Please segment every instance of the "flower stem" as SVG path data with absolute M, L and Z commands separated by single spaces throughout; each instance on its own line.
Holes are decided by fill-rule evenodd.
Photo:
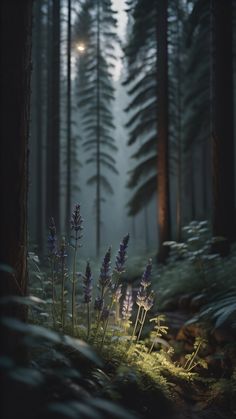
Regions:
M 131 339 L 130 343 L 132 344 L 132 342 L 134 338 L 136 331 L 139 319 L 141 307 L 139 305 L 138 310 L 135 323 Z
M 73 265 L 73 269 L 72 286 L 72 327 L 74 333 L 74 330 L 76 322 L 75 301 L 76 295 L 76 265 L 77 247 L 77 238 L 76 241 L 74 252 Z
M 142 314 L 141 320 L 141 324 L 139 332 L 137 339 L 137 344 L 139 340 L 142 332 L 146 317 L 147 313 L 147 312 L 145 309 Z

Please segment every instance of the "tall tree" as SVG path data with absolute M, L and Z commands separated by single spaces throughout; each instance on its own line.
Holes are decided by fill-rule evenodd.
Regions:
M 112 75 L 110 70 L 114 67 L 114 62 L 116 58 L 114 52 L 114 44 L 117 40 L 117 36 L 114 30 L 116 23 L 115 13 L 112 8 L 112 4 L 110 0 L 98 0 L 95 2 L 87 0 L 83 5 L 77 25 L 77 39 L 85 43 L 85 51 L 79 60 L 79 105 L 82 110 L 84 138 L 83 144 L 85 152 L 90 154 L 85 163 L 91 164 L 95 172 L 88 180 L 87 183 L 95 186 L 96 228 L 96 251 L 99 256 L 101 242 L 102 202 L 104 202 L 104 192 L 113 193 L 113 192 L 108 176 L 111 172 L 117 174 L 117 170 L 115 166 L 115 160 L 111 153 L 117 150 L 112 133 L 115 127 L 113 122 L 112 103 L 114 99 L 114 89 L 112 81 Z
M 213 156 L 213 232 L 215 236 L 222 236 L 231 241 L 235 239 L 234 179 L 234 148 L 233 125 L 233 74 L 232 51 L 232 1 L 223 2 L 219 0 L 211 0 L 212 32 L 212 134 Z
M 126 109 L 128 113 L 128 121 L 126 126 L 129 130 L 129 136 L 128 145 L 134 147 L 135 152 L 132 156 L 136 163 L 130 172 L 130 177 L 128 183 L 128 187 L 135 191 L 128 202 L 129 214 L 133 216 L 140 212 L 141 209 L 145 207 L 154 195 L 156 191 L 156 159 L 157 151 L 156 147 L 157 127 L 156 119 L 157 105 L 156 55 L 157 51 L 156 26 L 157 13 L 156 6 L 156 0 L 152 0 L 148 2 L 144 0 L 127 1 L 129 16 L 129 29 L 126 43 L 124 48 L 126 60 L 126 71 L 127 75 L 123 84 L 127 85 L 130 98 L 129 104 Z
M 0 83 L 1 95 L 1 142 L 0 165 L 0 190 L 1 194 L 0 217 L 0 234 L 3 241 L 0 251 L 1 295 L 25 295 L 27 287 L 27 229 L 28 153 L 29 119 L 30 93 L 31 63 L 31 37 L 32 15 L 32 0 L 18 0 L 2 0 L 0 6 L 0 50 L 2 67 Z M 2 347 L 10 343 L 3 339 Z M 13 314 L 25 315 L 18 310 Z
M 36 208 L 36 239 L 39 253 L 42 253 L 43 243 L 43 175 L 42 177 L 43 169 L 43 94 L 42 96 L 43 88 L 42 48 L 43 38 L 43 31 L 42 20 L 43 16 L 42 5 L 42 1 L 38 0 L 35 4 L 35 14 L 34 18 L 35 26 L 36 37 L 35 54 L 35 65 L 34 69 L 35 73 L 36 94 L 37 102 L 35 107 L 36 127 L 35 132 L 36 136 L 37 158 L 37 192 L 36 201 L 37 199 Z
M 67 172 L 66 181 L 66 215 L 65 219 L 67 230 L 69 225 L 68 220 L 70 219 L 71 211 L 71 10 L 71 0 L 68 0 L 67 7 L 68 14 L 67 17 L 67 162 L 66 160 L 67 165 L 66 174 Z
M 170 213 L 169 190 L 169 116 L 168 93 L 168 0 L 164 0 L 157 3 L 158 10 L 157 17 L 157 41 L 158 45 L 157 52 L 157 98 L 158 102 L 157 113 L 158 135 L 157 147 L 158 163 L 157 168 L 158 172 L 157 179 L 158 201 L 158 214 L 159 236 L 159 247 L 158 258 L 162 263 L 166 259 L 168 252 L 168 248 L 162 244 L 170 238 Z
M 210 139 L 210 37 L 210 2 L 207 0 L 194 0 L 191 12 L 186 11 L 185 30 L 184 36 L 185 40 L 185 65 L 183 71 L 183 104 L 185 111 L 182 116 L 183 122 L 183 131 L 185 178 L 187 193 L 187 203 L 190 210 L 188 218 L 195 219 L 200 213 L 206 218 L 209 216 L 210 203 L 207 198 L 210 193 L 210 183 L 208 180 L 210 177 L 209 159 Z M 201 152 L 202 156 L 202 170 L 200 172 L 196 168 L 196 152 Z M 197 198 L 196 185 L 201 185 L 202 194 Z M 199 204 L 202 208 L 201 212 L 198 210 Z M 201 60 L 198 59 L 201 55 Z
M 47 145 L 47 177 L 46 184 L 47 188 L 46 193 L 46 222 L 52 215 L 54 218 L 58 226 L 60 222 L 60 0 L 52 0 L 52 5 L 49 0 L 48 7 L 48 27 L 49 31 L 48 36 L 48 106 L 47 112 L 48 114 Z

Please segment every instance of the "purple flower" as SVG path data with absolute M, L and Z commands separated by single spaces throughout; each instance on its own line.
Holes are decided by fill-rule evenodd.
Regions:
M 75 238 L 76 244 L 78 240 L 82 238 L 82 232 L 83 228 L 82 226 L 83 220 L 80 213 L 80 205 L 78 204 L 76 204 L 73 211 L 71 218 L 71 229 L 75 231 Z
M 104 299 L 100 297 L 98 297 L 95 299 L 94 306 L 95 311 L 97 311 L 101 312 L 103 308 L 104 303 Z
M 55 224 L 54 219 L 55 218 L 51 217 L 49 223 L 49 229 L 48 242 L 48 246 L 50 254 L 51 255 L 55 255 L 56 253 L 56 228 Z
M 151 292 L 144 302 L 143 305 L 143 307 L 145 311 L 149 311 L 152 307 L 154 303 L 154 293 L 152 290 Z
M 148 264 L 147 264 L 145 269 L 140 283 L 143 288 L 146 289 L 149 285 L 150 287 L 151 282 L 150 277 L 151 277 L 152 267 L 152 259 L 149 259 Z
M 118 273 L 122 273 L 124 270 L 124 265 L 127 257 L 126 256 L 127 249 L 130 235 L 128 233 L 123 239 L 120 245 L 117 256 L 116 257 L 115 268 Z
M 144 305 L 145 299 L 146 301 L 147 295 L 146 290 L 141 286 L 138 291 L 136 299 L 136 302 L 139 307 L 143 307 Z
M 92 275 L 90 266 L 89 262 L 87 262 L 85 274 L 83 281 L 84 299 L 84 303 L 90 303 L 92 299 Z
M 128 286 L 126 293 L 126 295 L 123 303 L 122 312 L 122 316 L 125 321 L 129 321 L 130 318 L 132 314 L 133 301 L 132 294 L 132 290 L 130 286 Z
M 99 288 L 101 289 L 102 298 L 107 288 L 109 288 L 111 284 L 111 275 L 112 277 L 111 270 L 111 247 L 109 247 L 104 257 L 102 265 L 100 272 L 99 284 Z
M 122 295 L 122 285 L 120 284 L 116 289 L 114 292 L 114 297 L 113 297 L 115 302 L 118 303 L 119 303 L 120 299 Z

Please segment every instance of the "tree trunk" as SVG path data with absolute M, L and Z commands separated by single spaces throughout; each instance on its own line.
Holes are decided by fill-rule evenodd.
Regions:
M 234 149 L 233 126 L 233 84 L 232 51 L 232 3 L 230 0 L 223 2 L 220 0 L 212 0 L 211 6 L 212 10 L 212 73 L 211 77 L 212 81 L 212 136 L 213 158 L 213 232 L 214 236 L 220 236 L 224 237 L 230 242 L 235 239 L 234 193 Z
M 1 196 L 0 215 L 0 234 L 2 242 L 0 248 L 0 282 L 1 296 L 8 295 L 25 295 L 27 290 L 27 203 L 28 181 L 28 150 L 30 99 L 31 57 L 32 0 L 1 0 L 0 9 L 1 76 L 0 80 L 1 102 L 1 142 L 0 165 L 0 192 Z M 1 309 L 1 314 L 17 316 L 22 319 L 26 319 L 26 311 L 18 306 Z M 1 350 L 8 349 L 17 350 L 9 336 L 1 338 Z
M 69 237 L 70 220 L 71 212 L 71 0 L 68 0 L 68 11 L 67 34 L 67 169 L 66 192 L 66 211 L 65 228 L 65 232 L 66 230 Z
M 49 61 L 48 76 L 48 93 L 49 97 L 48 102 L 48 115 L 47 150 L 47 173 L 46 186 L 47 190 L 46 195 L 46 223 L 52 215 L 55 220 L 57 227 L 60 228 L 60 155 L 59 150 L 60 152 L 60 0 L 52 0 L 52 48 L 49 47 L 48 56 Z M 50 17 L 50 3 L 49 5 L 49 19 Z
M 158 100 L 157 113 L 158 141 L 157 147 L 158 159 L 158 172 L 157 179 L 158 201 L 158 214 L 159 236 L 159 248 L 158 259 L 160 262 L 164 262 L 168 254 L 168 248 L 162 243 L 170 239 L 170 224 L 169 189 L 169 181 L 168 134 L 168 59 L 167 12 L 168 2 L 167 0 L 157 1 L 157 85 L 157 96 Z
M 35 5 L 36 7 L 35 13 L 36 39 L 36 57 L 35 61 L 36 85 L 36 93 L 37 103 L 35 108 L 36 116 L 36 136 L 37 158 L 37 174 L 36 217 L 36 234 L 37 246 L 39 254 L 43 253 L 42 252 L 43 246 L 43 204 L 42 206 L 43 201 L 42 168 L 42 156 L 43 150 L 42 135 L 43 129 L 42 106 L 43 97 L 42 92 L 43 87 L 42 84 L 42 4 L 41 0 L 38 0 Z

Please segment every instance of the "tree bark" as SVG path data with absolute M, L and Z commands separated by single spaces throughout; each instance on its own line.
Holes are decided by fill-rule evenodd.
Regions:
M 43 99 L 42 88 L 43 90 L 42 79 L 42 16 L 42 4 L 41 0 L 37 0 L 36 5 L 35 3 L 36 9 L 35 11 L 36 49 L 35 71 L 36 75 L 36 93 L 37 103 L 35 108 L 36 116 L 36 136 L 37 158 L 37 175 L 36 216 L 36 234 L 37 246 L 39 254 L 43 253 L 42 252 L 43 246 L 43 231 L 44 233 L 43 224 L 43 186 L 42 182 L 43 166 L 42 167 L 43 162 L 42 158 L 43 148 L 43 140 L 42 142 L 43 130 L 42 105 Z
M 66 192 L 66 213 L 65 226 L 65 230 L 69 236 L 70 221 L 71 211 L 71 0 L 68 0 L 68 6 L 67 4 L 68 11 L 67 34 L 67 169 Z
M 48 66 L 49 64 L 48 73 L 48 118 L 47 141 L 47 157 L 46 200 L 46 223 L 53 216 L 56 224 L 59 229 L 60 219 L 60 138 L 60 0 L 52 0 L 52 25 L 51 32 L 52 48 L 48 47 Z M 49 20 L 50 18 L 50 3 L 49 5 Z M 50 19 L 49 21 L 49 33 L 50 31 Z
M 170 214 L 169 191 L 169 165 L 168 150 L 169 146 L 168 141 L 169 134 L 168 131 L 169 119 L 168 115 L 169 111 L 168 102 L 168 41 L 167 28 L 168 30 L 167 16 L 168 0 L 157 1 L 157 96 L 158 100 L 157 111 L 157 117 L 158 137 L 157 146 L 158 162 L 157 173 L 158 209 L 159 241 L 159 247 L 158 260 L 163 263 L 168 255 L 168 248 L 162 243 L 170 239 Z
M 0 165 L 0 194 L 1 198 L 0 213 L 0 235 L 1 239 L 0 254 L 0 287 L 1 297 L 17 295 L 22 296 L 26 295 L 27 289 L 27 204 L 28 182 L 28 145 L 30 110 L 31 51 L 32 7 L 32 0 L 2 0 L 0 4 L 0 45 L 1 67 L 0 89 L 1 95 L 1 123 L 0 128 L 1 142 Z M 1 326 L 1 346 L 0 351 L 19 358 L 24 355 L 19 351 L 17 336 Z M 0 306 L 1 315 L 17 317 L 22 320 L 26 320 L 27 312 L 23 306 L 10 304 Z
M 213 183 L 213 232 L 214 236 L 220 236 L 224 237 L 230 242 L 235 239 L 235 222 L 234 199 L 234 149 L 233 126 L 233 76 L 232 53 L 232 2 L 228 0 L 225 3 L 220 0 L 212 0 L 211 6 L 212 18 L 212 73 L 211 77 L 212 81 L 212 127 Z

